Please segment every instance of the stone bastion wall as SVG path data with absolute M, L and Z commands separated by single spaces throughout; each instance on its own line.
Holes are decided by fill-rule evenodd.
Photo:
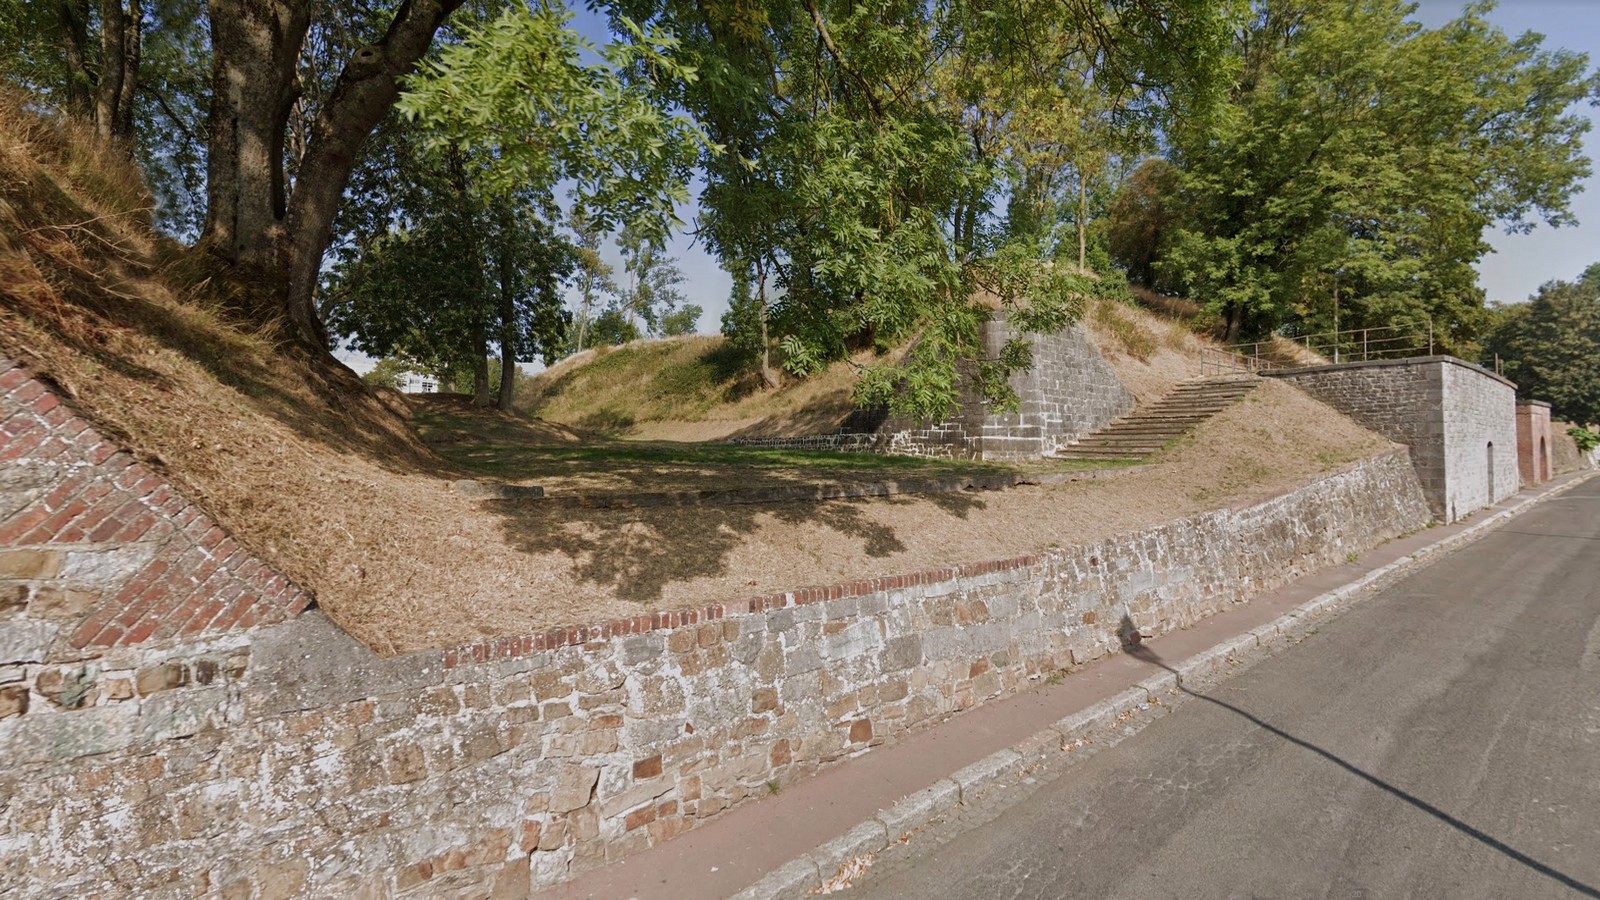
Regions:
M 1446 355 L 1395 360 L 1379 360 L 1290 369 L 1266 370 L 1263 375 L 1281 378 L 1390 439 L 1409 446 L 1420 485 L 1434 516 L 1447 524 L 1513 495 L 1519 490 L 1515 384 L 1483 368 Z
M 1274 498 L 1043 554 L 859 581 L 382 659 L 353 641 L 293 590 L 194 511 L 145 530 L 39 532 L 39 511 L 67 501 L 38 477 L 5 495 L 6 604 L 0 617 L 0 895 L 26 897 L 516 896 L 671 837 L 738 804 L 930 722 L 1023 688 L 1032 680 L 1115 651 L 1123 615 L 1151 634 L 1181 628 L 1265 589 L 1425 524 L 1429 514 L 1404 451 L 1373 458 Z M 125 523 L 177 494 L 148 471 L 112 462 L 120 451 L 60 448 L 48 461 L 73 477 L 142 495 L 111 513 Z M 13 378 L 0 411 L 0 450 L 6 479 L 34 464 L 6 422 L 41 415 L 47 437 L 88 426 Z M 127 565 L 73 602 L 76 552 L 110 554 Z M 210 546 L 208 559 L 235 579 L 216 581 L 192 548 Z M 128 607 L 108 634 L 106 602 Z M 242 615 L 206 613 L 251 597 Z M 154 559 L 173 560 L 153 577 Z
M 775 448 L 882 453 L 952 459 L 1005 460 L 1035 459 L 1096 430 L 1132 411 L 1136 401 L 1080 326 L 1072 325 L 1055 334 L 1026 333 L 1032 344 L 1033 366 L 1012 374 L 1008 382 L 1019 400 L 1016 412 L 994 414 L 973 386 L 974 364 L 961 363 L 957 406 L 943 421 L 921 421 L 889 414 L 884 410 L 861 410 L 851 415 L 837 433 L 731 441 L 740 445 Z M 985 357 L 997 358 L 1014 332 L 1003 309 L 980 326 Z

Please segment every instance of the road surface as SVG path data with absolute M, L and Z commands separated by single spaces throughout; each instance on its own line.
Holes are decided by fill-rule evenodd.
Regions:
M 1553 499 L 1353 608 L 1302 643 L 1192 697 L 1133 737 L 1080 763 L 1035 774 L 1035 784 L 1009 787 L 881 857 L 844 898 L 1008 898 L 1415 897 L 1472 898 L 1600 897 L 1600 484 L 1592 481 Z M 1144 648 L 1159 659 L 1159 639 Z

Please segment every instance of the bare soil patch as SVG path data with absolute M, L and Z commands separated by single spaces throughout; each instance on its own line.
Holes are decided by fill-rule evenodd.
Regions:
M 1164 452 L 1153 467 L 1112 479 L 1013 489 L 1005 492 L 730 508 L 614 510 L 552 510 L 530 505 L 499 508 L 508 543 L 524 553 L 568 561 L 574 590 L 605 605 L 620 600 L 649 607 L 700 605 L 811 585 L 1009 556 L 1116 534 L 1207 509 L 1265 498 L 1393 446 L 1286 385 L 1268 381 L 1255 393 Z M 502 613 L 509 618 L 524 614 L 509 606 Z

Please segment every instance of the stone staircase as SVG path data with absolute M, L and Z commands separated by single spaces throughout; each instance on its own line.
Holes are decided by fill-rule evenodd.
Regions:
M 1139 409 L 1075 443 L 1059 447 L 1051 456 L 1062 459 L 1137 459 L 1156 453 L 1167 444 L 1238 401 L 1260 384 L 1260 378 L 1253 375 L 1199 378 L 1181 383 L 1155 403 Z

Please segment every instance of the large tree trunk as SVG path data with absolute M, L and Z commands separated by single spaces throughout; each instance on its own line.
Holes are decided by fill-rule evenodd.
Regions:
M 66 111 L 70 117 L 89 122 L 93 114 L 93 81 L 87 69 L 88 28 L 89 10 L 88 0 L 57 0 L 57 16 L 61 30 L 66 67 Z
M 1080 168 L 1078 190 L 1077 228 L 1078 234 L 1078 266 L 1080 271 L 1087 272 L 1086 249 L 1086 244 L 1088 217 L 1088 211 L 1086 193 L 1086 177 Z
M 1243 323 L 1244 313 L 1242 307 L 1235 303 L 1227 306 L 1225 313 L 1225 328 L 1223 340 L 1225 344 L 1235 344 L 1239 342 Z
M 585 276 L 582 291 L 581 312 L 578 325 L 578 336 L 575 351 L 580 352 L 584 349 L 587 335 L 587 331 L 590 319 L 594 293 L 592 276 Z
M 131 0 L 125 10 L 120 0 L 101 0 L 99 5 L 101 58 L 94 99 L 94 122 L 98 134 L 105 138 L 125 139 L 132 137 L 134 96 L 137 86 L 141 50 L 142 8 L 139 0 Z
M 764 382 L 774 390 L 781 386 L 770 365 L 770 353 L 771 345 L 768 326 L 768 301 L 766 287 L 766 273 L 763 257 L 758 257 L 756 264 L 761 336 L 761 353 L 760 372 Z
M 207 161 L 207 216 L 201 244 L 254 279 L 260 279 L 270 295 L 261 313 L 268 315 L 286 292 L 281 259 L 286 239 L 283 222 L 286 211 L 284 139 L 290 109 L 299 91 L 296 66 L 310 19 L 308 5 L 301 0 L 208 0 L 213 56 L 209 151 Z
M 343 68 L 314 123 L 291 191 L 286 190 L 283 161 L 289 114 L 299 92 L 295 65 L 310 21 L 306 0 L 208 0 L 214 49 L 212 127 L 208 174 L 208 214 L 202 243 L 267 290 L 265 313 L 281 318 L 290 336 L 313 348 L 328 348 L 315 303 L 315 289 L 334 220 L 360 145 L 397 99 L 400 77 L 410 72 L 427 50 L 438 27 L 463 0 L 403 0 L 382 40 L 356 52 Z
M 123 73 L 111 131 L 112 135 L 132 141 L 134 137 L 134 123 L 135 95 L 138 89 L 139 74 L 142 52 L 142 36 L 143 12 L 141 0 L 129 0 L 124 29 Z
M 491 394 L 489 377 L 487 327 L 480 322 L 474 331 L 473 380 L 473 406 L 484 407 L 491 405 Z
M 499 334 L 501 374 L 497 405 L 499 410 L 510 413 L 513 409 L 514 394 L 517 371 L 517 338 L 515 296 L 513 281 L 514 275 L 508 254 L 502 249 L 498 266 L 499 306 Z

